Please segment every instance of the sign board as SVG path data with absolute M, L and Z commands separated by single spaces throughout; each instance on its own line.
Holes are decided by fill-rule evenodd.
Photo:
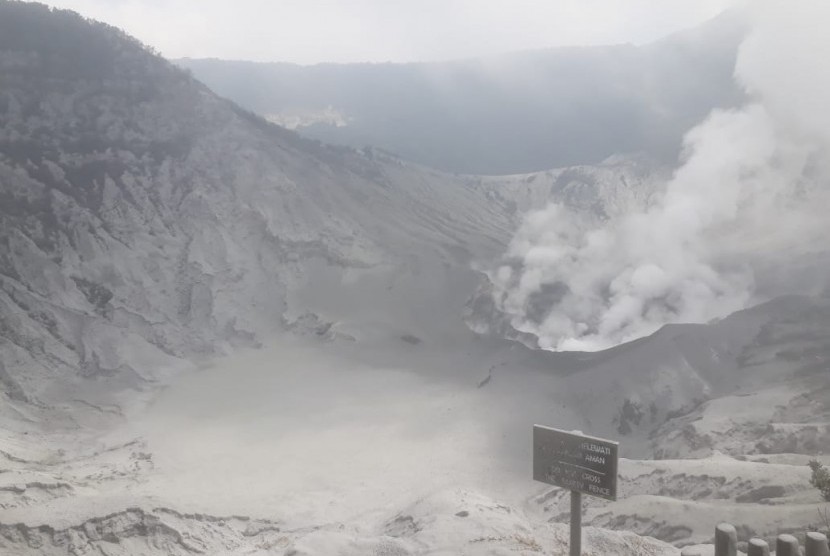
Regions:
M 533 479 L 538 481 L 594 496 L 616 501 L 617 494 L 618 443 L 571 432 L 563 431 L 534 424 L 533 433 Z

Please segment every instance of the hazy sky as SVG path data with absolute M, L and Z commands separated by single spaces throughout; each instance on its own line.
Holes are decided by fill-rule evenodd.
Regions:
M 45 0 L 48 5 L 71 9 L 121 28 L 170 57 L 210 57 L 264 61 L 289 61 L 304 64 L 326 62 L 439 60 L 551 46 L 647 42 L 715 16 L 736 0 L 85 0 Z

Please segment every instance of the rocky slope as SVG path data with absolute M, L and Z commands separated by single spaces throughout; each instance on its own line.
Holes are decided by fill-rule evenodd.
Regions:
M 333 554 L 348 556 L 403 556 L 419 554 L 465 554 L 476 556 L 511 553 L 566 555 L 567 551 L 568 527 L 561 525 L 538 525 L 507 507 L 479 495 L 459 490 L 442 493 L 421 500 L 397 514 L 388 516 L 371 536 L 341 525 L 326 525 L 305 529 L 286 528 L 280 523 L 235 516 L 220 517 L 201 514 L 183 514 L 167 508 L 132 508 L 86 521 L 81 524 L 59 528 L 45 525 L 38 527 L 0 525 L 0 545 L 8 555 L 41 555 L 46 556 L 96 554 L 111 556 L 154 554 L 185 556 L 196 554 L 257 555 L 282 554 L 295 556 Z M 678 553 L 670 546 L 650 538 L 643 538 L 631 533 L 617 533 L 590 528 L 585 530 L 583 547 L 585 556 L 598 556 L 610 553 L 655 556 Z
M 253 346 L 286 320 L 286 291 L 305 280 L 309 260 L 344 271 L 411 264 L 423 258 L 461 267 L 500 248 L 510 232 L 510 217 L 503 207 L 472 186 L 369 151 L 359 153 L 317 145 L 247 114 L 117 31 L 65 12 L 48 13 L 45 7 L 4 2 L 0 64 L 4 76 L 0 93 L 0 178 L 2 186 L 0 213 L 0 300 L 4 358 L 3 385 L 14 398 L 42 399 L 43 378 L 79 374 L 89 377 L 118 374 L 130 383 L 152 380 L 161 368 L 177 365 L 176 357 L 215 353 L 238 346 Z M 25 37 L 4 31 L 29 24 Z

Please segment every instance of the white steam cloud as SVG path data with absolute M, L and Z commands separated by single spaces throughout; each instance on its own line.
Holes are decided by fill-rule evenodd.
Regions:
M 563 350 L 599 350 L 652 333 L 666 322 L 703 322 L 743 308 L 755 299 L 756 262 L 761 255 L 788 253 L 827 234 L 830 219 L 820 212 L 826 203 L 830 132 L 830 39 L 825 27 L 830 21 L 830 2 L 821 0 L 761 1 L 752 6 L 752 31 L 741 47 L 734 76 L 754 100 L 738 111 L 716 111 L 685 136 L 684 164 L 676 171 L 660 199 L 639 212 L 612 219 L 586 229 L 584 218 L 555 203 L 528 215 L 509 248 L 506 264 L 490 273 L 496 307 L 509 317 L 514 328 L 538 336 L 540 348 Z

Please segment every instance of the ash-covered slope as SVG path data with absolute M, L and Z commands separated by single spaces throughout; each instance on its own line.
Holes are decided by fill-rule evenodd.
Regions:
M 709 324 L 671 324 L 649 337 L 595 354 L 582 354 L 582 368 L 558 383 L 576 407 L 590 408 L 583 413 L 593 432 L 619 439 L 626 458 L 620 467 L 620 499 L 613 503 L 590 499 L 585 521 L 597 527 L 622 528 L 677 544 L 710 542 L 714 521 L 726 520 L 738 527 L 743 541 L 756 534 L 771 539 L 783 532 L 802 535 L 806 527 L 822 528 L 822 496 L 809 484 L 811 458 L 828 463 L 827 448 L 830 444 L 830 339 L 830 299 L 820 297 L 784 296 Z M 556 521 L 567 521 L 568 502 L 565 493 L 555 488 L 535 500 Z
M 163 368 L 177 365 L 177 356 L 222 352 L 227 347 L 257 345 L 263 336 L 295 317 L 286 316 L 287 293 L 308 281 L 309 265 L 331 269 L 336 281 L 345 272 L 434 265 L 466 268 L 471 261 L 503 247 L 512 226 L 506 208 L 472 185 L 375 153 L 325 147 L 269 124 L 212 94 L 208 89 L 116 29 L 40 5 L 2 1 L 0 5 L 0 317 L 4 388 L 13 397 L 37 400 L 45 395 L 46 377 L 116 374 L 129 383 L 150 379 Z

